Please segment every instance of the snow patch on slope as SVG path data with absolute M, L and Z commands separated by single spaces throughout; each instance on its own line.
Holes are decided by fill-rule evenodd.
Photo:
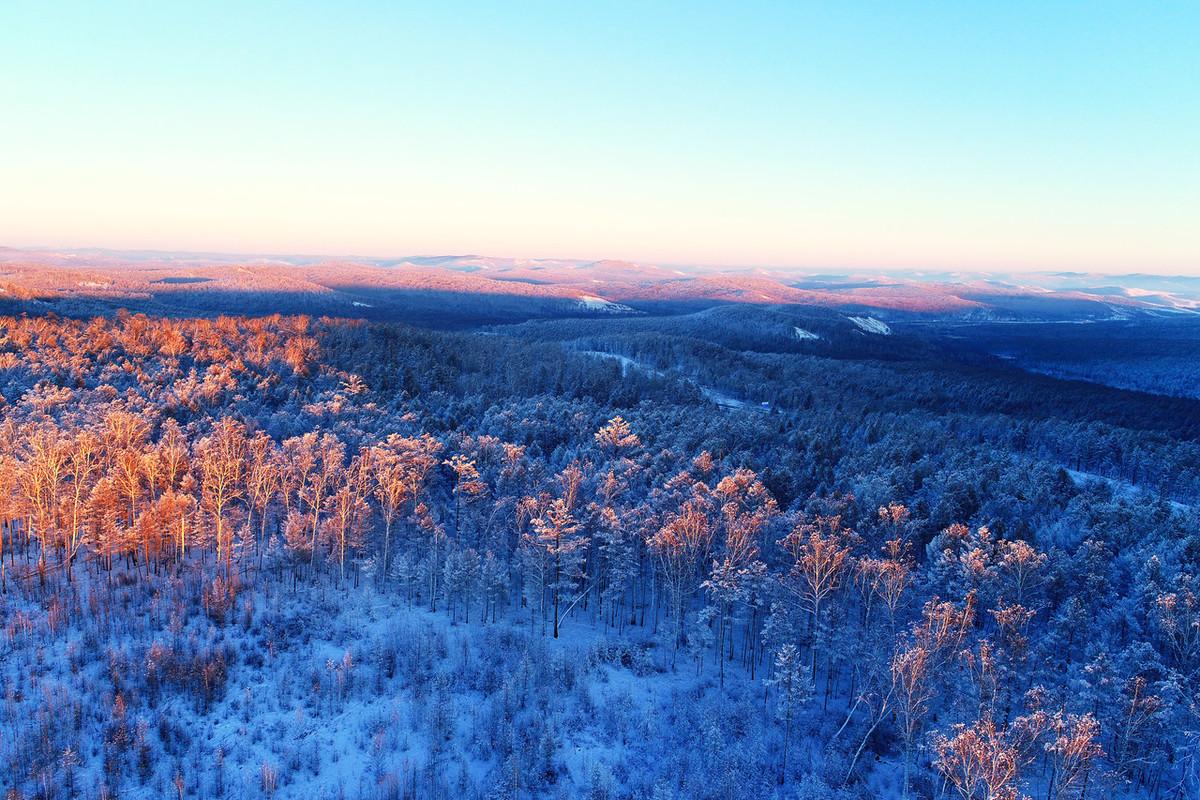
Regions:
M 589 311 L 605 313 L 628 313 L 634 310 L 626 305 L 611 302 L 602 298 L 590 295 L 584 295 L 577 299 L 578 305 L 584 309 Z
M 1111 321 L 1124 321 L 1132 319 L 1133 315 L 1127 310 L 1119 306 L 1109 304 L 1108 307 L 1111 311 L 1111 315 L 1107 319 Z
M 804 340 L 820 340 L 821 338 L 819 335 L 805 329 L 798 327 L 794 327 L 794 334 L 797 339 Z
M 1200 300 L 1181 296 L 1170 292 L 1132 287 L 1128 287 L 1123 290 L 1126 296 L 1159 306 L 1166 310 L 1200 310 Z
M 870 317 L 849 317 L 849 320 L 864 332 L 880 335 L 890 335 L 891 331 L 890 327 L 880 320 Z

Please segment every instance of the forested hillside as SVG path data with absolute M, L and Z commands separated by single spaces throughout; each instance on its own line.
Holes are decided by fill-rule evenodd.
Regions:
M 1028 374 L 978 349 L 817 309 L 719 307 L 696 314 L 529 322 L 446 333 L 393 322 L 283 316 L 0 317 L 0 785 L 8 798 L 228 797 L 963 798 L 1186 798 L 1200 795 L 1200 401 Z

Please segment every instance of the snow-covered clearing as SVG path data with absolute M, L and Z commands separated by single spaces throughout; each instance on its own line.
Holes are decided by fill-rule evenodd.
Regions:
M 891 331 L 890 327 L 882 321 L 872 317 L 863 317 L 851 316 L 848 319 L 864 332 L 880 335 L 890 335 Z
M 587 350 L 582 351 L 577 351 L 587 355 L 604 359 L 617 361 L 622 367 L 622 375 L 627 374 L 629 370 L 638 370 L 660 376 L 664 373 L 625 356 L 601 351 Z
M 1089 484 L 1098 483 L 1105 485 L 1112 491 L 1115 497 L 1127 499 L 1132 499 L 1141 495 L 1147 495 L 1152 493 L 1145 487 L 1135 485 L 1126 481 L 1101 475 L 1096 473 L 1086 472 L 1073 469 L 1065 469 L 1068 475 L 1076 486 L 1084 487 Z M 1166 501 L 1174 508 L 1181 511 L 1191 509 L 1191 505 L 1172 500 Z
M 583 295 L 577 301 L 578 305 L 584 309 L 593 312 L 616 314 L 631 313 L 633 309 L 625 305 L 606 300 L 600 297 L 589 295 Z
M 754 403 L 734 397 L 712 387 L 696 384 L 702 395 L 708 400 L 719 406 L 731 409 L 766 413 L 769 409 Z M 622 365 L 622 375 L 627 375 L 631 369 L 662 377 L 666 373 L 625 356 L 601 351 L 584 350 L 579 352 L 594 357 L 616 361 Z

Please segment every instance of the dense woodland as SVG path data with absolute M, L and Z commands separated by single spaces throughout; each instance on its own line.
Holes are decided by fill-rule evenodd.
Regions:
M 0 317 L 0 785 L 10 798 L 125 797 L 946 797 L 991 800 L 1200 797 L 1200 402 L 1036 376 L 909 342 L 887 354 L 873 343 L 826 351 L 774 345 L 793 323 L 772 318 L 735 338 L 720 325 L 564 321 L 456 332 L 310 317 L 167 319 L 124 313 L 111 318 Z M 712 391 L 744 401 L 745 408 L 714 405 Z

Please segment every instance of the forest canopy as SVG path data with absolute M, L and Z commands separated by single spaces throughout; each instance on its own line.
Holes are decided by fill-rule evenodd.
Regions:
M 169 318 L 123 312 L 110 318 L 0 317 L 0 684 L 4 692 L 0 779 L 9 797 L 289 795 L 388 797 L 464 796 L 911 797 L 1187 797 L 1200 790 L 1199 402 L 1038 376 L 912 341 L 889 359 L 868 347 L 801 353 L 766 345 L 771 333 L 732 337 L 682 324 L 555 322 L 449 332 L 376 322 L 298 316 Z

